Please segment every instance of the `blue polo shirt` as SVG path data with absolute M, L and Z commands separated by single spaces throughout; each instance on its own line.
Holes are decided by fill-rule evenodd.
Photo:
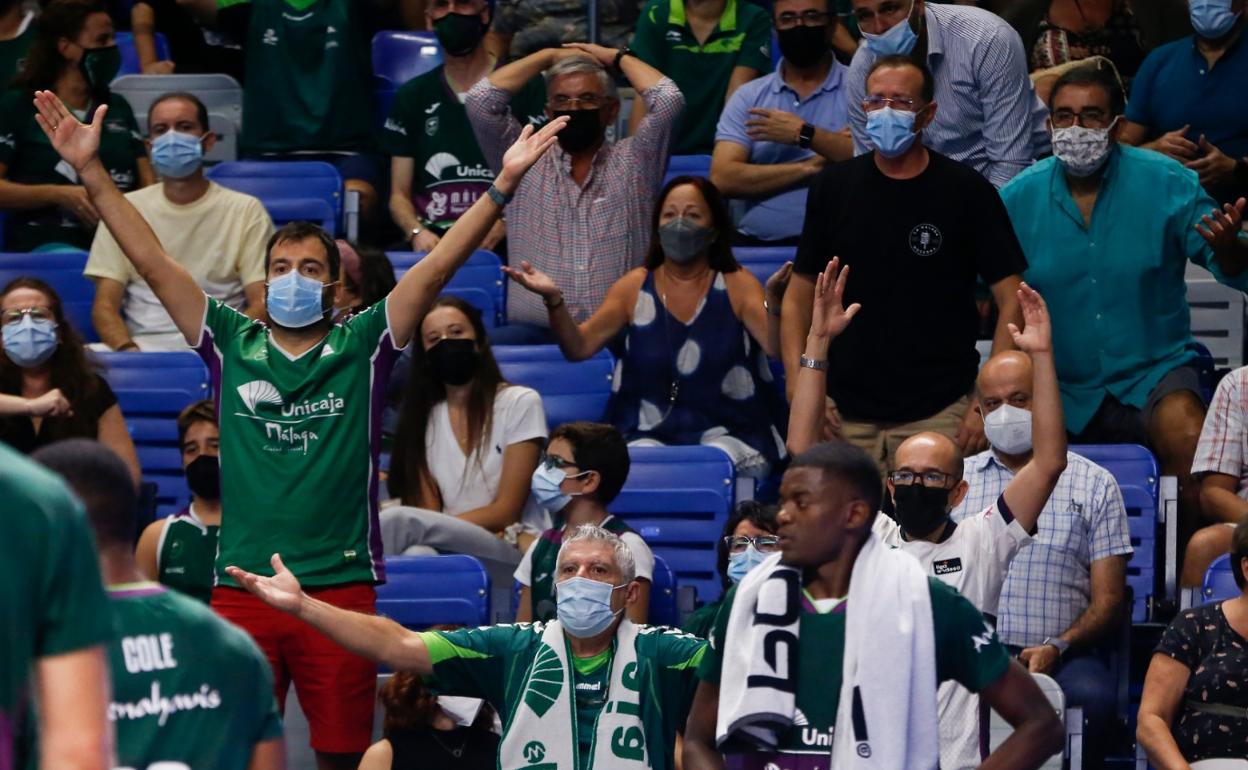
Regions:
M 1128 406 L 1143 407 L 1151 391 L 1168 372 L 1195 359 L 1184 275 L 1187 260 L 1210 270 L 1218 281 L 1241 290 L 1248 289 L 1248 271 L 1230 279 L 1221 272 L 1210 248 L 1193 226 L 1217 205 L 1201 187 L 1196 174 L 1162 154 L 1120 145 L 1108 161 L 1088 227 L 1069 191 L 1062 166 L 1054 157 L 1038 162 L 1014 178 L 1000 193 L 1029 264 L 1023 278 L 1045 297 L 1052 320 L 1055 357 L 1067 427 L 1073 433 L 1083 431 L 1108 393 Z
M 827 76 L 821 85 L 804 100 L 784 81 L 782 74 L 784 63 L 783 58 L 774 72 L 744 84 L 736 91 L 725 106 L 716 130 L 715 142 L 731 141 L 749 149 L 748 163 L 767 165 L 798 162 L 814 155 L 814 151 L 789 144 L 753 140 L 747 135 L 745 124 L 751 108 L 767 108 L 793 113 L 820 129 L 837 132 L 846 126 L 848 118 L 845 85 L 846 67 L 834 60 Z M 807 187 L 802 187 L 781 192 L 773 197 L 746 201 L 746 214 L 742 217 L 738 229 L 743 234 L 765 240 L 778 240 L 797 237 L 801 232 L 806 209 Z

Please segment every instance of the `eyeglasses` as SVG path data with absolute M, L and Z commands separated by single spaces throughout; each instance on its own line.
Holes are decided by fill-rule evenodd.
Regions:
M 548 107 L 553 111 L 565 111 L 579 109 L 598 109 L 607 103 L 608 99 L 604 96 L 585 94 L 578 97 L 573 97 L 562 95 L 555 95 L 548 101 Z
M 55 319 L 52 312 L 49 308 L 36 306 L 27 308 L 16 308 L 3 311 L 0 315 L 0 325 L 6 325 L 19 322 L 23 316 L 29 315 L 32 319 L 39 320 L 54 321 Z
M 1052 125 L 1056 128 L 1070 128 L 1077 123 L 1084 128 L 1103 129 L 1110 125 L 1112 119 L 1109 113 L 1098 108 L 1089 108 L 1077 113 L 1068 109 L 1061 109 L 1054 111 L 1051 115 Z
M 909 486 L 919 482 L 926 487 L 946 487 L 953 476 L 950 474 L 939 471 L 926 471 L 922 473 L 904 470 L 899 470 L 890 473 L 888 478 L 896 486 Z
M 882 109 L 885 107 L 891 107 L 898 110 L 910 112 L 917 112 L 921 107 L 917 100 L 905 97 L 893 98 L 877 96 L 869 96 L 863 99 L 863 106 L 865 111 L 870 112 Z
M 575 462 L 563 458 L 556 455 L 543 454 L 540 461 L 541 465 L 548 470 L 574 468 L 578 467 Z
M 757 551 L 764 553 L 772 553 L 779 550 L 779 537 L 772 535 L 754 537 L 740 536 L 727 536 L 722 538 L 728 549 L 729 553 L 742 553 L 752 544 Z
M 808 27 L 825 26 L 828 21 L 829 13 L 811 9 L 801 13 L 787 12 L 779 14 L 776 18 L 775 27 L 780 30 L 793 28 L 799 25 Z

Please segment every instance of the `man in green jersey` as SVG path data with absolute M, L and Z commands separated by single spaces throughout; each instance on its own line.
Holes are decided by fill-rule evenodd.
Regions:
M 156 767 L 204 770 L 279 770 L 285 766 L 281 724 L 272 693 L 272 673 L 262 652 L 245 632 L 224 620 L 201 603 L 147 580 L 137 567 L 131 546 L 136 531 L 137 493 L 125 464 L 106 446 L 89 439 L 73 439 L 52 444 L 36 452 L 33 458 L 63 477 L 85 505 L 96 543 L 117 632 L 108 650 L 114 690 L 108 716 L 116 728 L 118 767 L 139 770 Z
M 385 579 L 377 512 L 377 470 L 381 411 L 391 366 L 442 287 L 490 229 L 524 173 L 553 144 L 566 119 L 557 119 L 538 131 L 528 126 L 507 154 L 492 187 L 424 259 L 406 273 L 387 298 L 337 326 L 330 320 L 340 260 L 333 238 L 315 225 L 293 222 L 272 236 L 266 257 L 268 325 L 257 322 L 206 296 L 188 271 L 168 255 L 139 213 L 112 182 L 96 155 L 106 109 L 98 110 L 90 126 L 80 123 L 51 92 L 36 93 L 39 123 L 55 148 L 76 171 L 114 238 L 212 373 L 220 423 L 222 516 L 213 607 L 252 634 L 271 660 L 280 705 L 293 680 L 311 727 L 312 742 L 321 768 L 354 768 L 370 741 L 376 668 L 299 624 L 279 623 L 282 617 L 235 588 L 219 568 L 229 564 L 264 572 L 271 553 L 284 550 L 309 587 L 326 601 L 370 613 L 374 608 L 373 585 Z
M 636 625 L 621 616 L 639 598 L 631 550 L 619 537 L 599 527 L 585 524 L 563 542 L 557 558 L 557 620 L 445 632 L 414 633 L 387 619 L 341 610 L 305 594 L 294 574 L 273 555 L 274 577 L 261 577 L 230 566 L 229 573 L 267 603 L 317 627 L 349 649 L 399 670 L 412 670 L 429 679 L 439 692 L 486 699 L 497 711 L 505 728 L 499 750 L 499 767 L 536 770 L 617 770 L 650 768 L 672 770 L 677 734 L 683 727 L 695 683 L 694 673 L 706 650 L 705 641 L 677 631 Z
M 810 770 L 827 767 L 842 729 L 862 760 L 887 754 L 879 733 L 888 734 L 890 726 L 864 722 L 863 714 L 905 713 L 913 699 L 923 702 L 919 689 L 926 683 L 930 714 L 917 715 L 930 725 L 931 755 L 904 767 L 938 767 L 935 684 L 913 680 L 911 690 L 854 689 L 853 724 L 838 719 L 844 671 L 859 671 L 865 664 L 846 669 L 848 612 L 873 613 L 873 606 L 853 604 L 854 596 L 870 595 L 871 585 L 850 585 L 860 553 L 885 550 L 871 530 L 881 499 L 881 479 L 873 461 L 862 450 L 843 442 L 818 444 L 795 458 L 781 482 L 779 521 L 780 554 L 767 559 L 726 595 L 697 676 L 701 679 L 688 724 L 683 756 L 684 770 L 719 769 L 725 765 L 721 751 L 742 754 L 746 769 L 773 765 L 781 770 Z M 982 768 L 1035 769 L 1060 748 L 1063 730 L 1048 702 L 1022 666 L 1011 659 L 977 608 L 951 588 L 918 572 L 928 588 L 937 680 L 955 679 L 982 698 L 1014 727 L 1014 733 L 983 763 Z M 787 714 L 779 714 L 770 724 L 772 741 L 749 741 L 721 702 L 721 686 L 727 693 L 731 677 L 748 677 L 746 686 L 755 699 L 756 672 L 734 670 L 725 677 L 724 660 L 740 661 L 753 629 L 737 616 L 754 616 L 754 622 L 780 626 L 774 615 L 755 615 L 755 607 L 733 607 L 745 587 L 778 578 L 785 567 L 794 578 L 789 599 L 793 609 L 791 626 L 798 638 L 771 645 L 769 654 L 758 656 L 758 668 L 787 683 L 792 699 Z M 887 655 L 902 631 L 883 623 L 866 631 L 873 646 L 866 656 Z M 874 664 L 932 666 L 931 661 L 881 660 L 877 657 Z M 889 767 L 864 761 L 854 767 Z M 903 746 L 915 733 L 901 733 Z
M 19 755 L 26 748 L 17 737 L 32 718 L 31 699 L 38 702 L 39 756 L 43 767 L 74 770 L 106 770 L 111 767 L 111 732 L 106 716 L 109 699 L 108 671 L 104 645 L 112 636 L 112 621 L 102 589 L 97 559 L 82 509 L 59 478 L 0 442 L 0 515 L 5 533 L 0 539 L 0 624 L 5 639 L 0 645 L 0 769 L 9 770 L 38 763 Z

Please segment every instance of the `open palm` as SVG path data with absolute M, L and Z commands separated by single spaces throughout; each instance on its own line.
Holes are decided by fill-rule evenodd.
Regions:
M 98 107 L 90 124 L 83 124 L 67 109 L 62 101 L 52 91 L 36 91 L 34 101 L 37 112 L 36 120 L 58 154 L 76 170 L 81 171 L 98 153 L 104 118 L 109 108 L 105 105 Z
M 278 554 L 274 554 L 270 561 L 275 573 L 272 577 L 259 576 L 234 566 L 228 566 L 225 571 L 244 588 L 274 608 L 293 614 L 297 613 L 302 604 L 303 594 L 300 583 L 294 575 L 284 564 Z
M 532 165 L 555 143 L 559 131 L 568 123 L 566 115 L 553 119 L 539 130 L 535 130 L 531 124 L 525 126 L 519 137 L 505 153 L 502 160 L 502 172 L 518 182 Z
M 1011 323 L 1008 327 L 1016 346 L 1024 352 L 1031 354 L 1051 351 L 1051 325 L 1047 306 L 1041 295 L 1025 283 L 1021 283 L 1017 293 L 1023 314 L 1024 328 L 1021 332 L 1015 324 Z
M 861 308 L 861 303 L 855 303 L 846 308 L 843 301 L 849 266 L 840 267 L 839 257 L 834 257 L 825 270 L 818 277 L 816 283 L 816 292 L 812 315 L 811 334 L 822 337 L 835 338 L 841 334 Z
M 522 261 L 520 269 L 509 267 L 503 267 L 504 272 L 511 278 L 525 288 L 543 297 L 554 297 L 560 290 L 551 277 L 536 268 L 528 261 Z

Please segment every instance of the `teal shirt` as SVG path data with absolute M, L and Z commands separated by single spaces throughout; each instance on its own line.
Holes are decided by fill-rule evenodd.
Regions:
M 1143 407 L 1152 389 L 1172 370 L 1196 359 L 1184 278 L 1187 261 L 1210 270 L 1218 281 L 1241 290 L 1248 289 L 1248 271 L 1231 280 L 1219 270 L 1210 247 L 1193 227 L 1217 205 L 1201 187 L 1195 173 L 1159 153 L 1120 145 L 1107 162 L 1089 225 L 1085 225 L 1056 157 L 1043 160 L 1018 175 L 1000 191 L 1029 266 L 1023 278 L 1045 297 L 1052 320 L 1055 358 L 1068 431 L 1081 433 L 1108 394 L 1127 406 Z

